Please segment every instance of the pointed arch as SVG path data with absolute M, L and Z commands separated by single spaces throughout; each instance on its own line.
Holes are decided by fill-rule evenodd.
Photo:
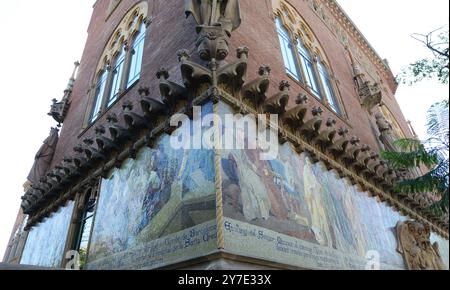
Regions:
M 296 67 L 300 73 L 294 78 L 307 86 L 311 94 L 322 102 L 335 113 L 340 116 L 344 115 L 343 105 L 338 92 L 336 80 L 332 68 L 318 39 L 297 10 L 287 0 L 272 0 L 272 5 L 278 32 L 280 37 L 280 41 L 286 68 L 288 74 L 292 76 L 292 67 Z M 290 59 L 285 56 L 288 49 L 289 45 L 283 42 L 280 35 L 283 29 L 287 31 L 292 42 L 291 46 L 295 47 L 296 52 L 293 58 L 296 63 L 295 66 Z M 279 27 L 281 23 L 284 27 Z
M 147 27 L 149 23 L 148 14 L 148 5 L 147 1 L 142 1 L 135 5 L 127 12 L 111 35 L 107 43 L 101 56 L 93 77 L 90 93 L 90 99 L 85 119 L 85 126 L 92 124 L 123 95 L 123 93 L 139 80 L 143 58 L 144 45 Z

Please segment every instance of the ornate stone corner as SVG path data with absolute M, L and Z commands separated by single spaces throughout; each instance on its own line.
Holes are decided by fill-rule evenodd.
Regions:
M 398 251 L 404 256 L 405 262 L 409 270 L 444 270 L 446 269 L 439 252 L 437 244 L 432 245 L 430 238 L 431 231 L 429 227 L 415 221 L 407 221 L 403 222 L 399 222 L 397 225 Z

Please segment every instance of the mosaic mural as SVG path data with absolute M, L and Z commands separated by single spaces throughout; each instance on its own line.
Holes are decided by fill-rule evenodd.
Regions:
M 67 206 L 61 209 L 50 217 L 30 230 L 20 263 L 24 265 L 30 265 L 46 267 L 60 267 L 64 254 L 64 250 L 71 218 L 74 206 L 74 202 L 69 202 Z
M 216 226 L 215 221 L 215 189 L 214 150 L 175 150 L 171 148 L 169 135 L 164 135 L 156 143 L 156 149 L 145 148 L 140 151 L 135 160 L 127 160 L 120 169 L 115 169 L 102 182 L 97 212 L 95 218 L 88 259 L 88 269 L 150 268 L 170 263 L 168 256 L 172 255 L 178 259 L 194 254 L 195 250 L 189 247 L 206 247 L 210 244 L 215 247 Z M 125 262 L 124 257 L 134 256 L 134 261 Z
M 259 160 L 261 150 L 223 150 L 222 155 L 222 170 L 224 205 L 224 213 L 227 218 L 256 226 L 254 229 L 266 229 L 312 244 L 335 250 L 352 256 L 364 258 L 372 250 L 380 253 L 381 262 L 397 268 L 405 268 L 403 257 L 396 251 L 397 245 L 395 230 L 398 221 L 405 219 L 387 206 L 359 190 L 344 179 L 340 179 L 333 171 L 328 171 L 321 163 L 314 164 L 306 154 L 299 154 L 287 143 L 279 148 L 278 159 L 266 161 Z M 223 106 L 222 113 L 229 113 L 228 107 Z M 237 238 L 230 235 L 230 239 Z M 236 136 L 245 136 L 243 133 Z M 233 223 L 228 224 L 231 228 Z

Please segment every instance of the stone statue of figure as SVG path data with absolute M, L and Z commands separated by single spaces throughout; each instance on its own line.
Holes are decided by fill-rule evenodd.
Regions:
M 44 143 L 36 154 L 34 163 L 32 168 L 29 173 L 28 178 L 32 185 L 37 185 L 42 177 L 43 178 L 49 169 L 59 138 L 59 130 L 56 128 L 51 128 L 50 134 L 48 138 L 44 142 Z
M 201 26 L 221 26 L 230 36 L 232 31 L 239 27 L 241 22 L 239 0 L 185 0 L 185 11 L 187 16 L 192 15 L 200 27 Z
M 386 151 L 390 151 L 392 152 L 397 151 L 397 149 L 394 143 L 398 140 L 395 136 L 392 125 L 391 125 L 381 113 L 377 113 L 375 117 L 376 117 L 376 122 L 379 130 L 381 134 L 380 139 L 384 145 Z

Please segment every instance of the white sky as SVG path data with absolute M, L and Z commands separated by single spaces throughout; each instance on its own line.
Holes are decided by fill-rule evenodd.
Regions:
M 1 135 L 0 148 L 1 155 L 0 178 L 0 260 L 2 259 L 20 203 L 20 197 L 23 193 L 22 185 L 32 165 L 35 154 L 48 134 L 51 126 L 55 126 L 55 122 L 47 115 L 52 98 L 60 99 L 73 69 L 73 62 L 81 58 L 87 34 L 87 28 L 95 0 L 15 0 L 13 1 L 0 1 L 0 26 L 3 32 L 3 38 L 0 44 L 0 99 L 3 107 L 0 116 Z M 371 43 L 382 58 L 387 58 L 393 71 L 396 75 L 401 69 L 416 60 L 430 55 L 428 51 L 410 37 L 411 33 L 425 33 L 447 24 L 449 17 L 449 0 L 337 0 Z M 407 119 L 411 120 L 418 134 L 423 137 L 425 133 L 425 112 L 435 102 L 449 97 L 448 87 L 429 81 L 410 87 L 402 85 L 398 90 L 397 98 Z

